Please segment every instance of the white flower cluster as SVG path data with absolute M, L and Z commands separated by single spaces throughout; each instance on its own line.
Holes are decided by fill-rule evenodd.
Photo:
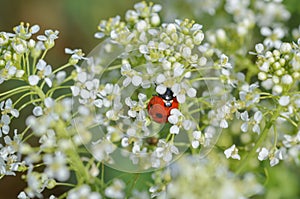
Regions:
M 194 156 L 188 157 L 185 156 L 175 164 L 171 166 L 171 169 L 167 170 L 162 174 L 160 176 L 162 182 L 159 187 L 158 186 L 152 186 L 149 191 L 152 192 L 152 197 L 165 198 L 215 198 L 219 199 L 226 198 L 244 198 L 264 193 L 263 192 L 263 187 L 258 183 L 253 175 L 249 173 L 245 174 L 243 178 L 239 178 L 231 173 L 223 159 L 219 156 L 210 156 L 210 158 L 200 159 Z M 214 190 L 218 186 L 218 191 Z
M 119 16 L 99 23 L 99 32 L 94 35 L 98 38 L 109 37 L 100 46 L 99 53 L 92 54 L 82 68 L 77 69 L 75 83 L 71 88 L 77 110 L 81 114 L 95 122 L 91 126 L 90 134 L 91 140 L 87 145 L 99 161 L 104 160 L 118 165 L 117 160 L 110 159 L 116 154 L 129 157 L 135 166 L 141 164 L 141 168 L 146 169 L 151 167 L 158 168 L 170 163 L 174 158 L 173 156 L 181 153 L 182 148 L 177 148 L 175 138 L 187 134 L 186 138 L 192 138 L 192 132 L 199 130 L 198 120 L 199 116 L 199 95 L 196 90 L 205 86 L 206 76 L 200 72 L 206 64 L 206 50 L 198 50 L 204 38 L 201 25 L 189 20 L 177 20 L 173 23 L 160 24 L 160 19 L 157 13 L 160 11 L 161 6 L 150 3 L 142 2 L 135 5 L 135 10 L 131 10 L 126 13 L 125 22 L 121 21 Z M 169 89 L 180 105 L 170 111 L 167 122 L 164 126 L 154 123 L 148 113 L 148 104 L 154 94 L 162 96 L 166 93 Z M 220 67 L 212 70 L 226 70 L 231 67 L 226 56 L 222 54 L 216 63 Z M 204 136 L 196 148 L 200 148 L 200 143 L 205 147 L 210 146 L 210 141 L 216 137 L 209 134 L 209 130 L 205 130 Z M 148 144 L 146 138 L 153 136 L 158 140 L 154 145 Z M 95 125 L 99 127 L 100 133 L 94 130 Z M 210 124 L 206 124 L 204 129 L 209 129 Z M 218 76 L 208 78 L 219 80 Z M 196 136 L 194 142 L 201 139 Z M 199 77 L 199 81 L 191 81 Z M 109 62 L 107 56 L 112 56 Z M 110 63 L 120 63 L 114 66 Z M 183 142 L 193 143 L 187 140 Z M 213 68 L 208 67 L 208 71 Z M 194 109 L 194 113 L 189 113 Z M 99 71 L 95 72 L 96 67 Z

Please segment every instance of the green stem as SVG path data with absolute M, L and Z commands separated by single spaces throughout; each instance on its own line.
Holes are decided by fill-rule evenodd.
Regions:
M 54 87 L 47 91 L 46 96 L 52 96 L 55 91 L 59 89 L 70 89 L 70 86 L 56 86 L 58 87 Z
M 40 59 L 42 59 L 43 60 L 45 56 L 48 51 L 48 49 L 45 49 L 45 50 L 42 55 Z
M 218 77 L 200 77 L 202 78 L 197 78 L 192 80 L 192 82 L 199 81 L 212 80 L 220 80 L 220 78 Z
M 69 63 L 66 64 L 60 67 L 53 71 L 53 75 L 54 74 L 72 65 Z
M 78 181 L 78 185 L 85 183 L 87 183 L 91 181 L 91 178 L 85 166 L 84 165 L 83 161 L 82 161 L 80 156 L 77 152 L 74 143 L 74 150 L 68 150 L 66 153 L 66 154 L 69 158 L 70 167 L 74 170 L 76 174 L 76 178 Z
M 60 101 L 62 99 L 73 95 L 70 93 L 69 94 L 61 95 L 60 97 L 56 98 L 56 101 Z
M 42 101 L 39 97 L 38 99 L 32 100 L 24 104 L 23 103 L 23 107 L 22 105 L 18 110 L 19 112 L 27 106 L 31 104 L 35 104 L 33 103 Z
M 14 102 L 13 107 L 15 107 L 21 100 L 30 95 L 34 95 L 36 93 L 34 92 L 31 92 L 27 93 L 21 96 L 18 100 Z
M 20 86 L 22 87 L 18 87 L 14 89 L 8 91 L 0 94 L 0 98 L 2 96 L 6 96 L 11 93 L 15 94 L 18 93 L 23 92 L 29 90 L 30 90 L 31 87 L 29 86 Z
M 37 86 L 33 86 L 32 89 L 33 90 L 36 92 L 39 97 L 40 97 L 41 101 L 44 101 L 45 97 L 46 97 L 44 93 L 41 88 Z
M 56 182 L 56 185 L 59 186 L 64 186 L 75 187 L 76 185 L 70 183 Z

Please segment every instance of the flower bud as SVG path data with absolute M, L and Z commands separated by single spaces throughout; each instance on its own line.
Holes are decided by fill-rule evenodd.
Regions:
M 293 79 L 292 76 L 291 76 L 288 74 L 285 75 L 281 77 L 283 78 L 281 80 L 283 84 L 289 85 L 293 83 Z
M 278 76 L 273 76 L 272 79 L 275 84 L 278 84 L 280 80 Z
M 277 95 L 282 93 L 283 89 L 280 85 L 275 85 L 272 90 L 274 95 Z
M 267 74 L 264 72 L 259 72 L 258 75 L 258 79 L 262 81 L 266 80 L 267 78 Z
M 280 52 L 283 53 L 288 53 L 292 50 L 292 46 L 288 43 L 285 43 L 285 42 L 281 44 L 280 48 Z

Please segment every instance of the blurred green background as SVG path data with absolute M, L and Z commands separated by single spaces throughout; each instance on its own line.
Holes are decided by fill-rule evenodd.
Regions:
M 44 30 L 49 29 L 60 30 L 59 38 L 56 42 L 54 49 L 50 50 L 45 60 L 54 67 L 61 65 L 67 62 L 69 56 L 64 54 L 64 48 L 81 48 L 87 54 L 100 42 L 92 36 L 97 30 L 97 26 L 100 20 L 119 15 L 123 17 L 127 9 L 131 9 L 138 0 L 53 0 L 49 1 L 43 0 L 0 0 L 0 31 L 12 32 L 12 28 L 22 22 L 28 22 L 32 25 L 37 24 L 41 27 L 40 35 Z M 297 176 L 299 176 L 299 172 L 298 168 L 292 168 L 288 171 L 283 169 L 285 165 L 280 165 L 275 169 L 274 174 L 270 174 L 270 178 L 275 184 L 270 183 L 270 192 L 278 195 L 277 192 L 284 190 L 288 192 L 285 196 L 289 198 L 290 189 L 294 189 L 294 186 L 289 186 L 291 181 L 297 181 Z M 16 177 L 5 177 L 0 180 L 0 199 L 5 199 L 16 198 L 18 193 L 26 186 L 21 179 L 21 175 Z M 289 22 L 289 27 L 296 27 L 299 25 L 300 13 L 300 0 L 286 0 L 287 7 L 292 14 L 292 17 Z M 215 25 L 212 18 L 201 22 L 205 27 Z M 178 4 L 183 13 L 189 14 L 189 11 L 184 10 L 185 6 Z M 172 0 L 168 0 L 168 3 L 172 3 Z M 64 190 L 56 190 L 60 192 Z M 153 2 L 160 2 L 157 0 Z

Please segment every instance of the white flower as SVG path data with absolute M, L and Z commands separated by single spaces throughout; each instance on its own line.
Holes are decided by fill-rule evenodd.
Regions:
M 49 87 L 52 87 L 52 80 L 48 77 L 51 75 L 52 71 L 52 67 L 49 65 L 47 65 L 47 64 L 44 60 L 40 59 L 37 64 L 36 67 L 39 71 L 38 74 L 39 78 L 44 78 L 45 81 Z
M 19 193 L 17 197 L 19 199 L 28 199 L 29 198 L 24 191 L 23 191 Z
M 193 148 L 197 148 L 201 145 L 199 144 L 202 144 L 204 140 L 201 138 L 203 138 L 202 133 L 201 131 L 194 131 L 193 134 L 193 138 L 192 143 L 191 143 Z
M 231 158 L 235 159 L 240 160 L 240 155 L 238 153 L 238 149 L 235 145 L 234 143 L 232 146 L 224 151 L 224 153 L 227 159 L 231 157 Z
M 44 172 L 50 177 L 53 178 L 55 178 L 60 181 L 65 181 L 69 178 L 70 174 L 69 170 L 66 164 L 67 160 L 65 154 L 63 154 L 63 153 L 59 151 L 54 154 L 55 155 L 49 154 L 44 155 L 43 160 L 46 167 Z
M 10 117 L 9 116 L 5 114 L 6 115 L 2 115 L 1 117 L 0 124 L 0 137 L 2 137 L 2 133 L 4 134 L 8 134 L 10 129 L 9 125 L 11 120 L 10 121 Z
M 177 155 L 179 152 L 178 148 L 171 143 L 166 142 L 163 140 L 159 140 L 158 145 L 158 146 L 153 153 L 153 158 L 157 159 L 156 160 L 155 162 L 153 159 L 153 164 L 152 166 L 156 168 L 162 166 L 161 161 L 161 160 L 166 163 L 170 162 L 173 158 L 173 154 Z M 156 161 L 158 161 L 158 164 L 156 164 Z
M 67 199 L 77 199 L 81 198 L 90 199 L 100 199 L 102 198 L 100 194 L 97 192 L 92 192 L 92 191 L 89 185 L 84 184 L 80 186 L 70 190 L 67 196 Z
M 36 106 L 35 108 L 34 106 L 33 113 L 35 116 L 39 116 L 43 115 L 43 111 L 42 107 L 38 106 Z
M 102 139 L 104 140 L 100 140 L 94 143 L 91 144 L 93 144 L 92 149 L 93 156 L 99 161 L 110 161 L 111 159 L 110 154 L 113 153 L 116 148 L 116 147 L 113 143 L 106 139 Z
M 261 161 L 266 160 L 269 156 L 269 150 L 264 147 L 260 150 L 258 157 L 259 160 Z
M 125 197 L 125 193 L 124 191 L 125 187 L 125 183 L 122 180 L 118 179 L 114 179 L 112 185 L 111 185 L 105 189 L 105 195 L 108 197 L 116 199 L 121 199 Z
M 284 156 L 284 151 L 286 150 L 282 149 L 276 149 L 274 153 L 271 154 L 270 159 L 270 166 L 272 167 L 278 164 L 280 160 L 283 160 Z
M 10 98 L 6 100 L 4 104 L 4 101 L 0 103 L 0 109 L 2 112 L 3 113 L 9 113 L 13 116 L 17 118 L 19 116 L 19 112 L 18 110 L 13 108 L 12 100 Z M 5 107 L 4 105 L 5 103 Z
M 136 71 L 132 69 L 131 70 L 131 65 L 128 63 L 126 63 L 122 65 L 121 70 L 121 74 L 126 77 L 123 81 L 123 86 L 127 87 L 131 82 L 134 86 L 144 85 L 143 84 L 143 80 L 140 74 Z
M 264 45 L 260 43 L 255 45 L 255 49 L 258 54 L 262 53 L 264 50 Z
M 167 88 L 167 87 L 162 84 L 161 84 L 156 87 L 156 91 L 157 93 L 162 95 L 166 92 Z
M 72 50 L 68 48 L 65 48 L 65 52 L 66 54 L 70 54 L 71 56 L 70 60 L 69 61 L 70 63 L 74 65 L 75 64 L 79 61 L 82 60 L 86 60 L 88 59 L 84 57 L 84 54 L 81 49 L 76 49 Z
M 37 85 L 40 79 L 39 76 L 35 75 L 30 75 L 28 78 L 29 83 L 32 87 L 33 86 Z
M 291 75 L 287 74 L 281 77 L 283 78 L 281 80 L 283 84 L 290 85 L 293 83 L 293 79 Z
M 177 125 L 173 125 L 170 129 L 170 134 L 179 134 L 180 129 L 179 128 Z
M 287 106 L 290 102 L 290 96 L 281 96 L 278 102 L 281 106 Z
M 54 39 L 55 41 L 58 37 L 59 31 L 55 30 L 56 31 L 50 30 L 45 30 L 45 35 L 41 35 L 37 36 L 37 39 L 44 42 L 45 43 L 45 47 L 48 49 L 52 48 L 54 45 Z

